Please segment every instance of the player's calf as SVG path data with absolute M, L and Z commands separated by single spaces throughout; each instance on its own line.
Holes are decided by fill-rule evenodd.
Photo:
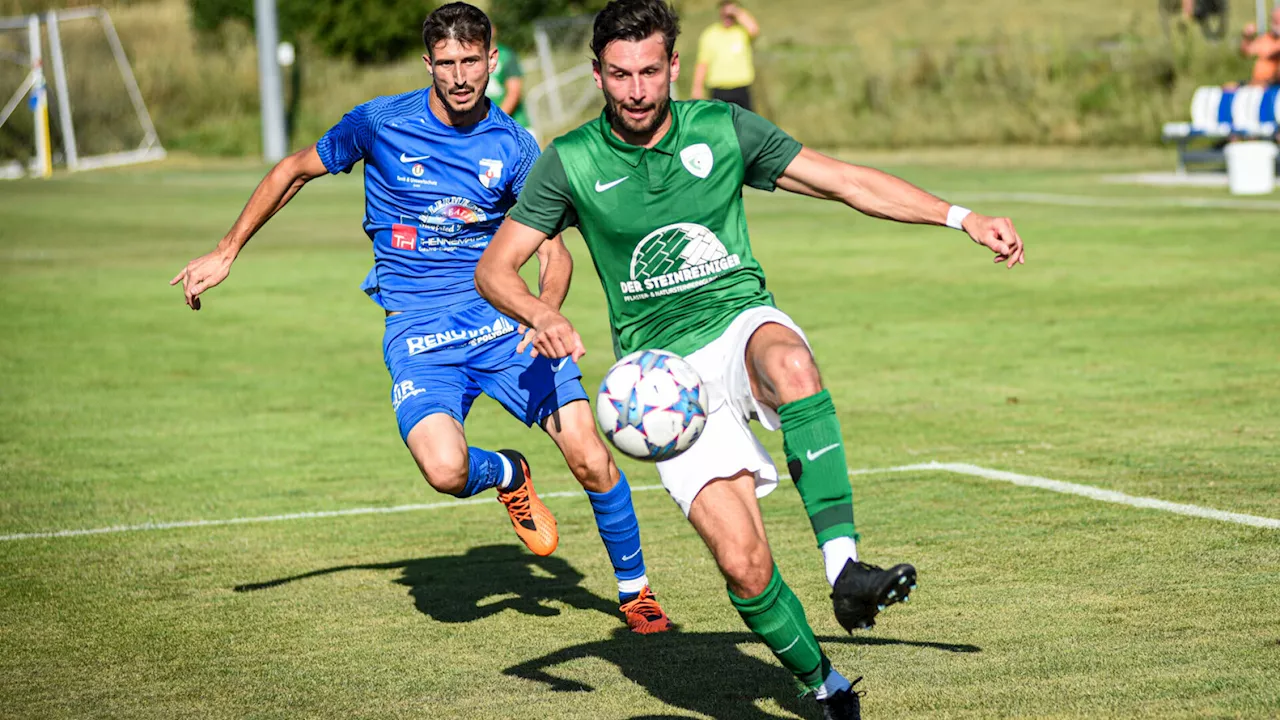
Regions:
M 774 574 L 775 567 L 770 548 L 763 538 L 753 537 L 749 540 L 736 543 L 731 549 L 717 555 L 717 562 L 731 592 L 741 597 L 754 597 L 764 592 Z
M 560 449 L 571 472 L 585 490 L 592 507 L 599 534 L 614 570 L 618 585 L 620 609 L 633 632 L 645 634 L 669 630 L 673 626 L 656 600 L 649 586 L 641 543 L 639 524 L 632 502 L 630 486 L 598 434 L 589 403 L 575 401 L 559 407 L 542 426 Z

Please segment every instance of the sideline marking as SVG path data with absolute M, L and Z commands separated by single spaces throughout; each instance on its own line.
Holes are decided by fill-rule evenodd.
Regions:
M 1080 496 L 1099 501 L 1268 529 L 1280 529 L 1280 520 L 1127 494 L 1086 485 L 986 468 L 970 464 L 931 462 L 883 468 L 849 469 L 849 476 L 911 472 L 939 471 L 1006 482 L 1021 486 Z M 0 535 L 0 542 L 202 527 L 209 527 L 363 515 L 401 513 L 480 504 L 494 502 L 491 497 L 483 497 L 423 504 L 415 504 L 386 507 L 370 507 L 215 520 L 194 520 L 54 531 Z M 543 498 L 583 497 L 584 493 L 579 490 L 541 494 Z M 661 490 L 662 485 L 644 485 L 631 487 L 633 492 Z
M 201 527 L 212 527 L 245 524 L 253 524 L 308 519 L 379 514 L 391 514 L 490 503 L 494 502 L 494 497 L 482 497 L 423 504 L 413 504 L 385 507 L 368 507 L 326 511 L 316 511 L 264 516 L 209 520 L 195 520 L 102 527 L 89 529 L 81 529 L 0 535 L 0 542 L 133 532 Z M 560 491 L 538 494 L 542 498 L 559 498 L 584 496 L 583 491 Z M 636 492 L 662 489 L 661 485 L 632 486 L 631 491 Z
M 1140 208 L 1164 207 L 1198 209 L 1220 209 L 1270 211 L 1280 211 L 1280 202 L 1261 200 L 1246 200 L 1222 198 L 1168 197 L 1103 197 L 1048 193 L 1022 192 L 969 192 L 961 191 L 942 194 L 967 201 L 989 201 L 1081 207 Z
M 1256 200 L 1225 198 L 1180 196 L 1176 197 L 1144 196 L 1124 197 L 1079 195 L 1041 192 L 940 190 L 929 190 L 939 196 L 965 202 L 1004 202 L 1020 204 L 1097 208 L 1126 208 L 1141 209 L 1164 208 L 1232 210 L 1271 212 L 1280 211 L 1280 202 L 1271 200 Z M 781 201 L 793 199 L 785 194 L 753 191 L 745 195 L 752 198 L 769 198 Z
M 997 470 L 964 463 L 931 463 L 903 466 L 878 470 L 849 470 L 850 475 L 870 474 L 879 472 L 942 471 L 994 480 L 1066 494 L 1077 495 L 1098 501 L 1149 509 L 1154 509 L 1187 516 L 1203 518 L 1268 529 L 1280 529 L 1280 519 L 1276 519 L 1214 509 L 1188 504 L 1175 503 L 1154 498 L 1136 496 L 1092 486 Z

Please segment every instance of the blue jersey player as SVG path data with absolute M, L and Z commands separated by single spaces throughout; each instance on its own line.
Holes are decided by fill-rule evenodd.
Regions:
M 631 629 L 641 633 L 666 631 L 672 625 L 648 588 L 636 519 L 627 483 L 598 434 L 575 361 L 522 353 L 520 328 L 478 295 L 474 282 L 474 267 L 520 191 L 540 151 L 530 135 L 485 97 L 485 88 L 498 59 L 488 18 L 478 8 L 459 2 L 437 8 L 423 24 L 424 59 L 434 79 L 428 88 L 373 100 L 353 109 L 314 145 L 281 161 L 266 175 L 232 228 L 214 251 L 190 262 L 170 284 L 182 283 L 187 305 L 199 311 L 202 294 L 223 281 L 245 243 L 309 181 L 322 175 L 349 172 L 363 160 L 367 204 L 362 228 L 373 243 L 374 265 L 362 289 L 386 311 L 383 353 L 392 381 L 391 398 L 401 435 L 427 482 L 438 491 L 465 498 L 494 487 L 522 541 L 537 555 L 551 554 L 558 542 L 555 519 L 534 491 L 528 462 L 514 450 L 489 451 L 467 446 L 462 423 L 481 392 L 495 399 L 522 423 L 541 426 L 561 450 L 570 469 L 589 495 L 600 533 L 618 579 L 621 608 Z M 539 248 L 541 298 L 558 308 L 568 291 L 572 261 L 559 236 Z

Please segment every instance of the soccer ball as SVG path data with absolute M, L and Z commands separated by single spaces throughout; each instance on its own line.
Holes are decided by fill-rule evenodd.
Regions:
M 624 454 L 640 460 L 659 461 L 674 458 L 692 446 L 702 432 L 706 422 L 707 396 L 697 372 L 687 361 L 675 354 L 660 350 L 647 350 L 633 353 L 619 360 L 607 373 L 597 396 L 596 414 L 598 423 L 605 436 Z

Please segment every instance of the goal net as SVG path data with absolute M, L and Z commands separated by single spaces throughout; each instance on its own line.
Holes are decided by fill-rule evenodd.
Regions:
M 525 103 L 540 140 L 549 140 L 581 124 L 598 113 L 603 105 L 601 93 L 595 86 L 592 73 L 590 41 L 592 32 L 593 16 L 540 19 L 534 26 L 534 37 L 537 54 L 535 63 L 525 65 L 526 82 L 530 88 L 527 92 Z
M 18 18 L 0 18 L 0 95 L 10 99 L 0 116 L 0 176 L 17 174 L 19 168 L 44 176 L 55 162 L 76 171 L 158 160 L 165 156 L 121 42 L 107 12 L 100 8 L 77 8 Z

